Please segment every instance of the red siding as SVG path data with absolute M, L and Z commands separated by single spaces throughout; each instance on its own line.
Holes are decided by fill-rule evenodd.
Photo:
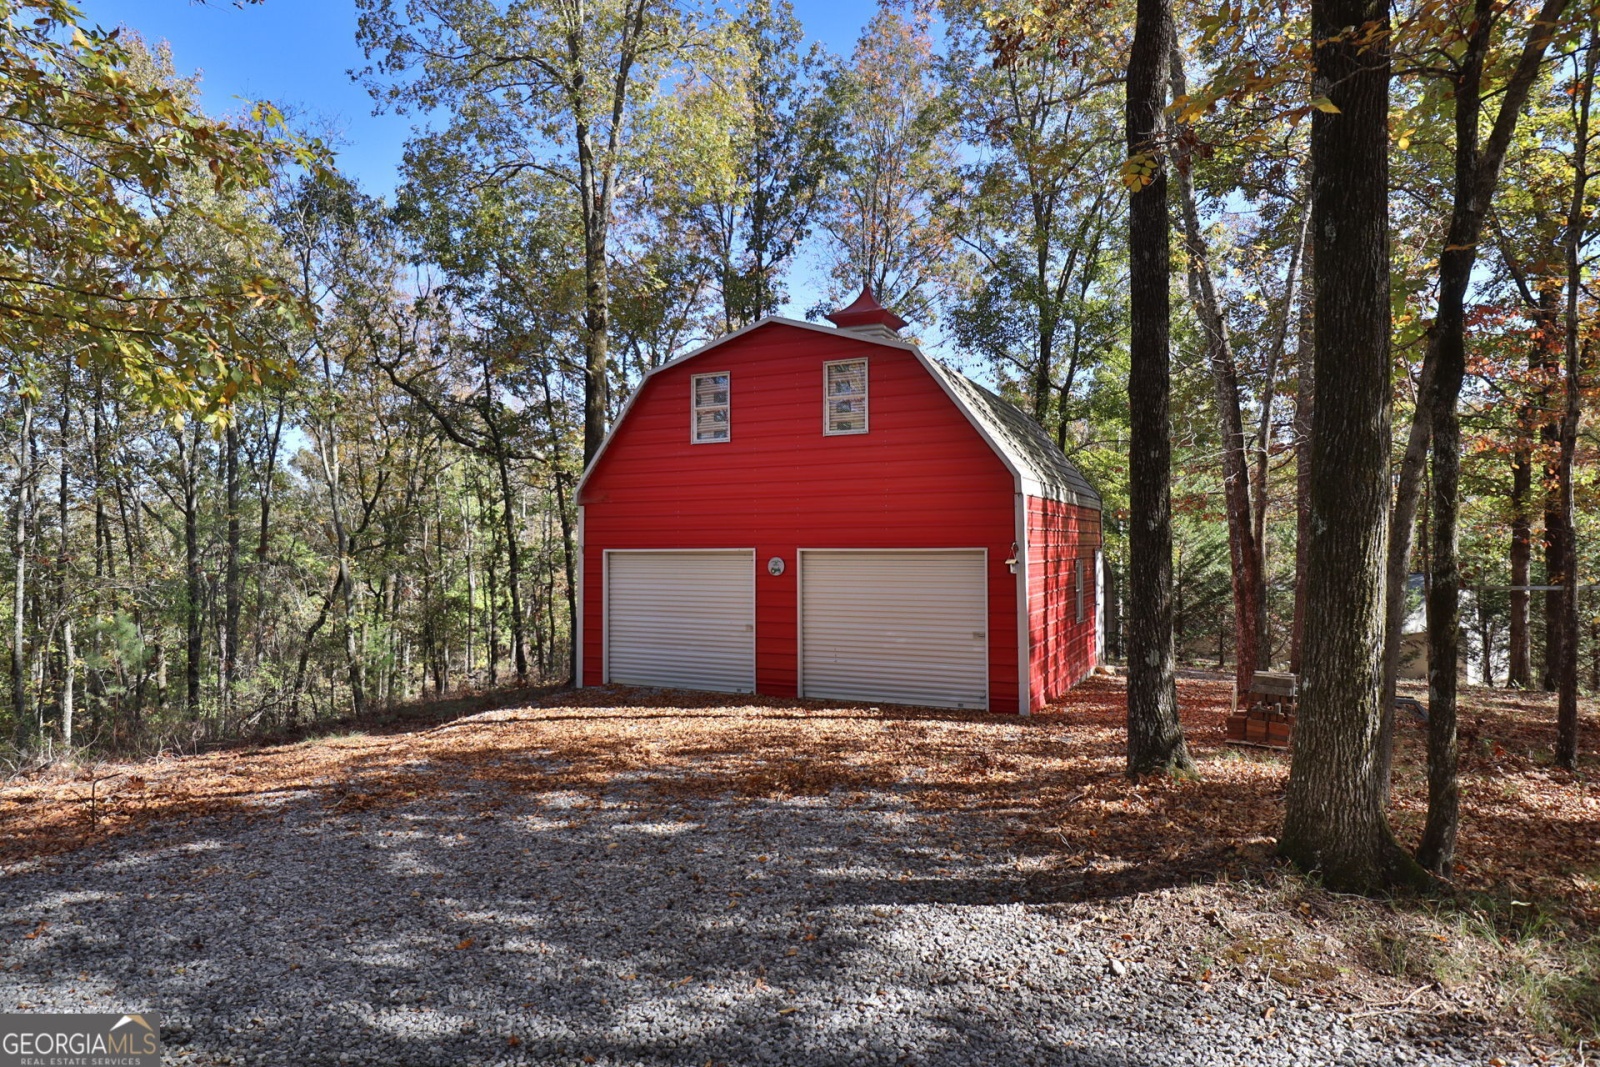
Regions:
M 1027 498 L 1029 628 L 1031 652 L 1030 675 L 1030 702 L 1035 708 L 1055 702 L 1095 667 L 1096 601 L 1095 554 L 1100 545 L 1100 514 L 1094 510 L 1031 496 Z M 1077 621 L 1076 568 L 1080 559 L 1082 567 L 1084 618 Z
M 798 688 L 796 559 L 797 548 L 987 547 L 989 564 L 990 709 L 1013 712 L 1018 709 L 1017 580 L 1004 564 L 1015 538 L 1014 481 L 1005 466 L 911 352 L 774 322 L 648 379 L 584 486 L 583 649 L 584 685 L 602 683 L 602 552 L 619 548 L 756 548 L 757 691 L 774 696 L 794 696 Z M 828 437 L 823 434 L 823 361 L 864 356 L 869 360 L 869 429 L 865 435 Z M 725 370 L 731 373 L 730 442 L 690 444 L 690 375 Z M 788 567 L 780 577 L 766 574 L 765 562 L 782 556 Z

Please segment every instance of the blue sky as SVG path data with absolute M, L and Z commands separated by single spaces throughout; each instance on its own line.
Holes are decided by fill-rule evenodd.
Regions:
M 341 170 L 357 179 L 370 194 L 388 196 L 395 186 L 395 174 L 413 118 L 389 114 L 373 116 L 370 96 L 346 74 L 365 63 L 355 40 L 356 14 L 353 0 L 273 0 L 236 7 L 227 0 L 203 4 L 180 0 L 79 0 L 86 21 L 106 27 L 126 25 L 152 43 L 168 41 L 179 73 L 200 73 L 203 108 L 217 116 L 242 109 L 244 100 L 268 100 L 315 127 L 334 131 Z M 796 0 L 796 11 L 809 35 L 837 53 L 847 53 L 874 9 L 870 2 L 843 3 Z

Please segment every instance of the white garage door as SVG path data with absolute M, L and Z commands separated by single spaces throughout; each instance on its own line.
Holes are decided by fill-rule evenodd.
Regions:
M 754 559 L 751 551 L 610 551 L 606 553 L 607 602 L 606 607 L 607 680 L 616 683 L 731 692 L 755 691 Z
M 802 695 L 806 697 L 874 701 L 958 708 L 987 708 L 987 602 L 984 552 L 969 550 L 934 551 L 812 550 L 801 553 Z

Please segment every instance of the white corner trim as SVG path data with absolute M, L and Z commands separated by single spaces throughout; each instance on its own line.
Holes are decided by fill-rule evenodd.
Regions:
M 1029 554 L 1026 494 L 1020 491 L 1015 494 L 1015 526 L 1017 549 L 1017 611 L 1019 674 L 1019 715 L 1026 717 L 1031 715 L 1031 678 L 1032 652 L 1029 622 Z

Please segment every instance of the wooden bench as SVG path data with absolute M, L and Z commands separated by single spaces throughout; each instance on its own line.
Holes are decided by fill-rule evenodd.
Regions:
M 1226 740 L 1232 744 L 1288 750 L 1293 725 L 1298 688 L 1297 677 L 1291 673 L 1260 671 L 1255 673 L 1240 708 L 1239 694 L 1235 693 L 1234 710 L 1226 721 Z

